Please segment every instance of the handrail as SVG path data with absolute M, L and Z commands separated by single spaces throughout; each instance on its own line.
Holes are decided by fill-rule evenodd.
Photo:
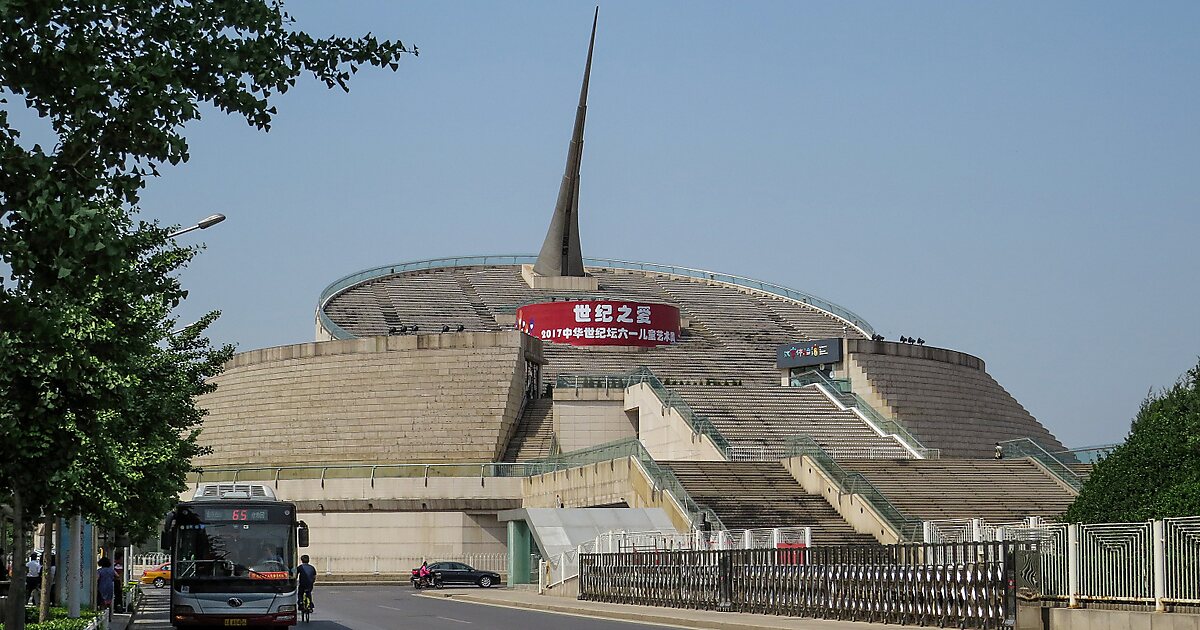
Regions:
M 639 439 L 634 437 L 615 441 L 565 453 L 542 461 L 563 468 L 575 468 L 586 465 L 628 457 L 636 459 L 642 466 L 657 489 L 664 490 L 671 493 L 679 505 L 683 507 L 694 528 L 705 521 L 714 529 L 726 529 L 719 517 L 710 509 L 700 504 L 693 499 L 673 472 L 657 463 L 645 448 Z
M 902 442 L 920 459 L 940 459 L 940 449 L 926 448 L 916 437 L 897 421 L 884 416 L 851 389 L 849 379 L 834 379 L 818 370 L 810 370 L 790 378 L 790 383 L 794 386 L 820 385 L 845 406 L 855 408 L 883 431 L 891 434 Z
M 1004 458 L 1022 458 L 1029 457 L 1041 464 L 1046 470 L 1077 493 L 1082 489 L 1083 483 L 1078 473 L 1071 469 L 1067 463 L 1061 460 L 1032 439 L 1026 437 L 998 442 Z
M 400 463 L 366 463 L 277 466 L 237 466 L 203 467 L 188 473 L 188 483 L 236 481 L 274 481 L 305 480 L 324 481 L 332 479 L 363 479 L 372 483 L 376 480 L 388 478 L 471 477 L 522 477 L 540 474 L 562 468 L 543 461 L 533 462 L 483 462 L 437 463 L 414 462 Z
M 872 337 L 875 331 L 864 319 L 846 308 L 808 293 L 779 285 L 741 276 L 679 266 L 601 258 L 584 258 L 585 267 L 594 267 L 646 271 L 709 280 L 757 290 L 801 303 L 827 313 L 844 321 L 868 338 Z M 376 267 L 345 276 L 328 285 L 320 294 L 317 310 L 317 317 L 324 329 L 336 339 L 350 339 L 356 336 L 334 323 L 324 312 L 330 299 L 349 288 L 367 281 L 399 273 L 440 268 L 488 265 L 511 265 L 532 264 L 536 262 L 536 255 L 501 255 L 448 257 L 406 262 Z
M 647 367 L 642 366 L 627 373 L 621 374 L 562 374 L 557 377 L 555 388 L 626 388 L 640 384 L 647 384 L 659 399 L 666 407 L 675 409 L 695 434 L 707 436 L 725 460 L 729 460 L 730 444 L 717 427 L 705 416 L 698 413 L 678 394 L 669 388 Z
M 799 435 L 788 439 L 791 456 L 808 456 L 823 473 L 839 487 L 839 492 L 858 495 L 864 501 L 897 533 L 902 542 L 918 541 L 922 538 L 923 528 L 921 520 L 907 516 L 888 500 L 884 494 L 861 473 L 848 471 L 835 461 L 821 445 L 807 435 Z

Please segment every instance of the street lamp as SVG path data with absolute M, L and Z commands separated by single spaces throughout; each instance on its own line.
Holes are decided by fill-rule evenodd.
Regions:
M 214 214 L 205 218 L 195 225 L 175 231 L 169 234 L 167 238 L 174 238 L 183 234 L 199 229 L 205 229 L 225 220 L 226 217 L 222 214 Z

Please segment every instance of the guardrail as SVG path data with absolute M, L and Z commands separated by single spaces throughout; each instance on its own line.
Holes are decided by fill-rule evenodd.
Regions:
M 730 444 L 715 425 L 706 417 L 698 413 L 678 394 L 669 388 L 648 368 L 643 366 L 624 374 L 567 374 L 559 375 L 555 384 L 555 388 L 622 389 L 643 383 L 649 386 L 664 406 L 674 409 L 695 434 L 706 436 L 726 460 L 730 459 Z
M 493 478 L 527 477 L 563 469 L 563 465 L 548 461 L 538 462 L 436 463 L 352 464 L 236 467 L 206 467 L 188 474 L 187 482 L 192 484 L 226 482 L 264 481 L 274 483 L 277 488 L 280 481 L 293 480 L 320 480 L 322 488 L 328 479 L 368 479 L 373 488 L 376 480 L 394 478 L 422 478 L 427 484 L 429 479 L 474 477 L 482 479 Z
M 951 545 L 875 545 L 716 551 L 672 551 L 644 553 L 586 554 L 580 556 L 579 599 L 592 601 L 875 622 L 967 628 L 998 628 L 1016 618 L 1016 584 L 1008 579 L 1013 572 L 1015 552 L 1026 545 L 1007 543 L 968 543 Z
M 907 542 L 923 540 L 924 529 L 922 521 L 906 515 L 890 502 L 882 492 L 860 473 L 848 471 L 841 466 L 826 452 L 824 448 L 809 436 L 801 435 L 789 439 L 789 456 L 809 456 L 826 476 L 839 486 L 839 492 L 858 495 L 895 531 L 901 540 Z
M 1052 454 L 1032 439 L 1028 438 L 1021 438 L 999 442 L 1003 457 L 1019 459 L 1029 457 L 1041 464 L 1044 468 L 1077 493 L 1081 490 L 1083 483 L 1081 477 L 1068 464 Z
M 1084 602 L 1097 602 L 1141 605 L 1165 612 L 1172 606 L 1199 606 L 1200 599 L 1200 517 L 1181 517 L 1134 523 L 1072 524 L 1062 523 L 1023 528 L 1009 528 L 1005 534 L 1039 543 L 1040 567 L 1039 595 L 1042 599 L 1066 601 L 1074 608 Z
M 830 314 L 848 323 L 868 338 L 874 336 L 874 329 L 861 317 L 846 308 L 808 293 L 746 277 L 672 265 L 601 258 L 584 258 L 585 267 L 591 267 L 646 271 L 671 275 L 709 280 L 757 290 L 802 303 Z M 340 292 L 366 281 L 400 273 L 440 268 L 491 265 L 519 265 L 536 263 L 537 256 L 520 254 L 451 257 L 406 262 L 376 267 L 345 276 L 328 285 L 320 294 L 317 312 L 317 316 L 323 327 L 336 339 L 350 339 L 356 336 L 334 323 L 324 312 L 329 300 Z
M 884 416 L 852 390 L 849 379 L 833 379 L 818 370 L 810 370 L 790 378 L 791 386 L 818 385 L 830 396 L 835 398 L 845 406 L 856 409 L 872 423 L 885 433 L 893 436 L 901 442 L 919 459 L 940 459 L 940 449 L 927 448 L 899 422 Z
M 693 528 L 697 528 L 703 523 L 714 529 L 725 529 L 718 516 L 712 510 L 700 505 L 691 497 L 673 472 L 655 462 L 638 438 L 627 438 L 584 449 L 564 453 L 543 461 L 559 470 L 629 457 L 635 459 L 641 466 L 657 489 L 668 491 L 687 514 Z

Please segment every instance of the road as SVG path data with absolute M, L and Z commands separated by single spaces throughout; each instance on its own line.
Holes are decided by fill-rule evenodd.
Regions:
M 615 628 L 619 630 L 661 630 L 664 626 L 630 623 L 454 601 L 450 599 L 417 596 L 411 586 L 323 586 L 319 584 L 314 595 L 316 609 L 309 624 L 297 624 L 296 630 L 396 630 L 400 628 L 416 628 L 440 630 L 558 630 L 568 626 L 573 630 L 595 630 Z

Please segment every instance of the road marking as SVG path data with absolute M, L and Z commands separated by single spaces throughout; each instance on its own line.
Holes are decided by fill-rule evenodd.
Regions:
M 437 616 L 436 618 L 465 624 L 469 624 L 473 623 L 473 622 L 452 618 L 441 616 Z
M 404 612 L 408 612 L 406 610 L 385 605 L 378 605 L 378 607 L 395 611 Z

